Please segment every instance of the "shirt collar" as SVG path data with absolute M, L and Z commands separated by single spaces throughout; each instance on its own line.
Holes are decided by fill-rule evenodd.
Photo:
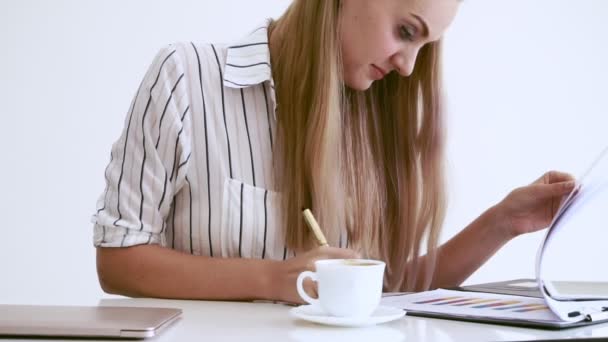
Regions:
M 244 88 L 259 84 L 269 80 L 274 88 L 270 62 L 270 54 L 268 42 L 268 27 L 273 19 L 267 19 L 263 25 L 253 31 L 248 35 L 231 45 L 227 48 L 226 63 L 223 82 L 226 87 L 237 88 Z

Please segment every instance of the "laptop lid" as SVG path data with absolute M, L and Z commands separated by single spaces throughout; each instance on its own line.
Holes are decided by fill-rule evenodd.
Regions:
M 176 320 L 181 314 L 181 310 L 173 308 L 138 307 L 70 306 L 43 306 L 21 305 L 0 305 L 0 336 L 33 336 L 56 337 L 97 337 L 120 338 L 146 338 L 155 336 L 162 330 Z

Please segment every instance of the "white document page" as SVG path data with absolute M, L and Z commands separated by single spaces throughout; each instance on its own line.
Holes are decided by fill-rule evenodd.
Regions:
M 391 296 L 382 298 L 381 305 L 401 308 L 406 310 L 448 314 L 466 317 L 477 317 L 534 321 L 541 321 L 562 322 L 548 307 L 543 299 L 518 296 L 504 295 L 475 292 L 468 292 L 438 289 L 431 291 L 398 296 Z

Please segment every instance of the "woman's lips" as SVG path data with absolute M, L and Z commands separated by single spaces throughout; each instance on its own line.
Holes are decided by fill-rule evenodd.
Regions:
M 383 78 L 386 76 L 387 72 L 383 69 L 373 64 L 372 65 L 372 66 L 375 72 L 374 73 L 374 78 L 378 80 Z

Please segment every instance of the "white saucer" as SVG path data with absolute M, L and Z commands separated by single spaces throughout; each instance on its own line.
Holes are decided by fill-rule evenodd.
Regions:
M 400 318 L 404 316 L 406 312 L 404 310 L 396 308 L 384 306 L 380 306 L 373 312 L 371 316 L 362 318 L 356 317 L 339 317 L 328 315 L 319 308 L 312 305 L 304 305 L 290 309 L 290 314 L 295 317 L 308 321 L 321 324 L 348 327 L 357 327 L 368 326 L 392 321 Z

